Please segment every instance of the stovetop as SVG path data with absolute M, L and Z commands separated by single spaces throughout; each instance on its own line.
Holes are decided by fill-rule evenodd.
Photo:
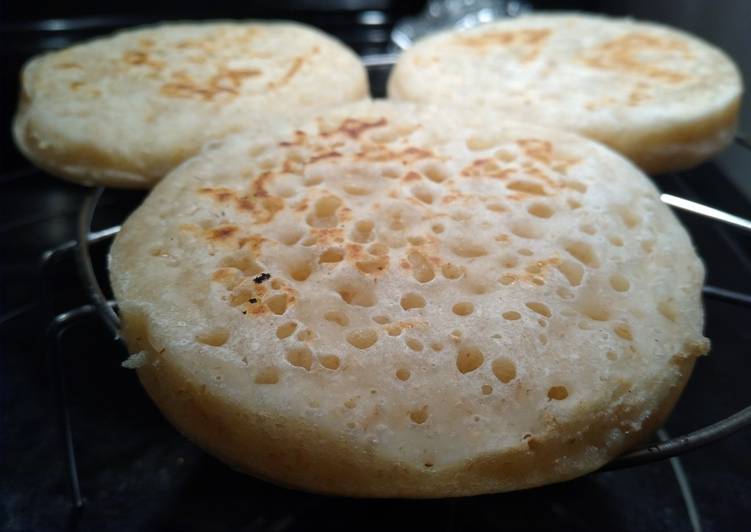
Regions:
M 15 104 L 18 69 L 29 55 L 143 20 L 106 18 L 0 25 L 3 38 L 0 113 L 0 300 L 0 529 L 12 531 L 78 530 L 83 531 L 173 530 L 178 531 L 233 530 L 261 531 L 430 529 L 444 531 L 505 529 L 630 530 L 740 530 L 751 522 L 751 429 L 679 458 L 630 469 L 597 473 L 570 482 L 513 493 L 449 500 L 361 500 L 314 495 L 285 489 L 234 472 L 199 450 L 171 427 L 146 397 L 134 373 L 119 366 L 127 354 L 93 313 L 70 320 L 65 328 L 49 328 L 53 316 L 89 303 L 77 274 L 72 250 L 58 252 L 41 266 L 41 254 L 74 238 L 79 207 L 90 190 L 57 180 L 35 169 L 18 154 L 10 141 L 9 124 Z M 694 375 L 665 430 L 673 435 L 689 432 L 751 404 L 751 388 L 746 384 L 751 371 L 751 309 L 706 298 L 707 334 L 713 341 L 712 353 L 698 361 Z M 706 264 L 709 284 L 751 294 L 751 235 L 679 212 Z M 659 188 L 751 219 L 751 205 L 712 162 L 688 172 L 656 178 Z M 386 52 L 388 32 L 396 15 L 392 12 L 367 19 L 349 10 L 332 16 L 305 12 L 292 14 L 339 36 L 361 53 Z M 94 230 L 117 225 L 143 199 L 142 192 L 106 191 L 95 214 Z M 75 509 L 68 475 L 63 414 L 68 414 L 84 506 Z M 91 249 L 101 281 L 106 284 L 103 266 L 109 240 Z M 387 68 L 370 70 L 375 95 L 383 94 Z

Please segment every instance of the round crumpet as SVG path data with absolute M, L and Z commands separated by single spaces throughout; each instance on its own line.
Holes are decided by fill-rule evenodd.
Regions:
M 701 303 L 703 268 L 684 229 L 659 198 L 654 186 L 634 165 L 601 145 L 573 134 L 515 123 L 490 122 L 481 128 L 469 127 L 460 115 L 391 102 L 367 102 L 334 109 L 295 129 L 282 128 L 261 138 L 242 134 L 208 147 L 161 182 L 123 227 L 111 250 L 110 271 L 132 357 L 127 361 L 168 419 L 205 449 L 242 471 L 283 484 L 319 492 L 361 496 L 442 497 L 512 490 L 564 480 L 590 472 L 649 435 L 666 418 L 699 356 L 707 351 Z
M 401 56 L 389 80 L 390 98 L 466 107 L 473 113 L 495 111 L 504 119 L 515 119 L 577 132 L 606 144 L 632 160 L 646 172 L 657 173 L 688 168 L 714 155 L 733 141 L 743 85 L 737 67 L 722 51 L 684 32 L 656 24 L 584 14 L 547 14 L 525 16 L 484 25 L 470 30 L 441 33 L 422 40 Z
M 83 184 L 140 188 L 150 187 L 186 158 L 195 154 L 205 142 L 250 127 L 262 128 L 280 120 L 298 119 L 314 109 L 367 97 L 368 86 L 366 73 L 358 58 L 345 46 L 319 31 L 299 24 L 276 22 L 247 22 L 239 23 L 180 23 L 130 30 L 32 59 L 23 70 L 20 102 L 14 125 L 16 145 L 34 162 L 51 173 Z

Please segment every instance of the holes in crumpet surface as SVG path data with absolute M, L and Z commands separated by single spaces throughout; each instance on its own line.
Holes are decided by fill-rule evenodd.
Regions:
M 387 324 L 391 322 L 391 319 L 387 316 L 381 315 L 380 315 L 372 317 L 373 321 L 379 324 Z
M 359 261 L 355 262 L 355 267 L 361 272 L 365 274 L 376 274 L 383 271 L 387 269 L 388 265 L 388 258 L 383 256 L 375 258 L 369 260 Z
M 324 314 L 324 318 L 328 321 L 333 322 L 343 327 L 349 325 L 349 319 L 346 313 L 336 310 L 328 311 Z
M 324 177 L 320 175 L 310 175 L 312 176 L 307 176 L 303 181 L 303 185 L 307 187 L 311 187 L 316 186 L 322 183 L 324 179 Z
M 622 247 L 624 245 L 624 241 L 623 240 L 620 236 L 616 235 L 611 235 L 609 238 L 609 242 L 614 246 L 618 247 Z
M 303 368 L 308 371 L 311 369 L 313 361 L 313 355 L 310 349 L 306 347 L 300 347 L 287 351 L 286 358 L 288 362 L 294 366 Z
M 428 408 L 426 404 L 420 408 L 410 411 L 409 416 L 412 421 L 417 424 L 423 424 L 428 418 Z
M 580 193 L 584 193 L 587 191 L 587 187 L 585 184 L 578 181 L 569 180 L 564 182 L 564 185 L 568 188 L 575 190 Z
M 466 141 L 466 145 L 470 150 L 475 151 L 483 151 L 494 147 L 498 145 L 498 139 L 488 136 L 472 136 Z
M 339 357 L 335 355 L 319 355 L 318 359 L 321 365 L 325 368 L 331 370 L 337 370 L 340 366 L 341 362 Z
M 297 324 L 294 322 L 289 322 L 282 325 L 277 328 L 276 335 L 279 339 L 283 339 L 288 337 L 292 335 L 297 328 Z
M 457 279 L 461 277 L 463 273 L 463 268 L 459 266 L 455 265 L 451 263 L 446 263 L 442 265 L 441 270 L 444 277 L 448 279 L 453 280 Z
M 454 243 L 451 249 L 456 255 L 465 258 L 475 258 L 487 255 L 487 249 L 482 244 L 466 240 L 461 240 Z
M 595 321 L 608 321 L 610 318 L 610 313 L 605 304 L 595 299 L 591 299 L 586 301 L 582 301 L 580 311 L 589 318 Z
M 583 224 L 580 226 L 580 230 L 584 233 L 589 235 L 593 235 L 597 233 L 597 228 L 592 224 Z
M 359 196 L 366 195 L 370 194 L 372 192 L 369 188 L 362 186 L 354 184 L 346 184 L 342 187 L 347 194 Z
M 271 312 L 277 315 L 281 315 L 285 313 L 287 308 L 288 299 L 286 294 L 277 294 L 265 300 L 264 302 Z
M 564 261 L 557 266 L 558 270 L 564 275 L 571 286 L 578 286 L 581 284 L 584 273 L 583 268 L 578 264 L 571 261 Z
M 431 230 L 435 233 L 438 234 L 443 233 L 445 229 L 444 225 L 440 223 L 436 223 L 431 226 Z
M 566 251 L 580 262 L 590 267 L 599 267 L 599 261 L 593 248 L 588 243 L 580 241 L 576 241 L 570 243 L 565 246 Z
M 380 256 L 384 256 L 388 255 L 388 246 L 384 244 L 380 243 L 373 243 L 368 247 L 368 251 L 371 255 Z
M 481 391 L 483 395 L 489 395 L 492 393 L 493 389 L 491 385 L 485 384 L 481 386 Z
M 402 381 L 406 381 L 410 378 L 411 374 L 410 370 L 406 368 L 399 368 L 398 370 L 397 368 L 395 375 L 398 380 Z
M 542 231 L 537 227 L 529 221 L 517 221 L 512 224 L 511 228 L 511 232 L 516 236 L 527 239 L 536 239 L 541 237 Z
M 552 314 L 549 308 L 545 304 L 537 302 L 529 302 L 525 304 L 528 308 L 541 315 L 549 318 Z
M 342 204 L 342 200 L 334 196 L 325 196 L 316 201 L 315 206 L 315 215 L 322 218 L 333 216 Z
M 348 304 L 357 306 L 368 307 L 375 305 L 376 301 L 375 293 L 372 287 L 368 284 L 351 282 L 353 283 L 343 283 L 337 288 L 337 292 L 344 301 Z
M 291 246 L 297 243 L 301 239 L 303 235 L 303 231 L 301 229 L 292 227 L 287 227 L 281 230 L 280 230 L 277 237 L 279 241 L 285 245 Z
M 373 233 L 374 225 L 373 221 L 369 220 L 362 220 L 355 223 L 354 231 L 352 233 L 352 240 L 359 243 L 367 243 L 373 239 Z
M 475 346 L 461 346 L 457 354 L 456 363 L 457 368 L 462 374 L 466 374 L 476 370 L 484 363 L 484 356 L 480 349 Z
M 563 400 L 567 398 L 569 394 L 568 390 L 566 386 L 554 386 L 549 389 L 547 395 L 549 399 L 554 400 Z
M 519 312 L 515 311 L 507 311 L 502 314 L 503 318 L 510 321 L 515 321 L 520 319 L 521 318 L 521 314 Z
M 453 305 L 452 310 L 454 314 L 461 316 L 466 316 L 470 314 L 474 311 L 474 305 L 470 302 L 460 302 Z
M 243 250 L 237 252 L 234 254 L 223 258 L 220 262 L 220 266 L 235 268 L 241 270 L 246 276 L 254 276 L 262 273 L 263 269 L 255 260 L 252 254 L 247 251 Z
M 630 287 L 630 283 L 628 279 L 622 275 L 618 274 L 614 274 L 609 277 L 610 286 L 616 291 L 620 292 L 624 292 L 628 291 Z
M 524 193 L 534 195 L 547 195 L 543 185 L 531 181 L 517 180 L 511 182 L 507 184 L 507 188 L 510 190 Z
M 511 382 L 516 376 L 516 366 L 513 361 L 506 357 L 501 357 L 494 360 L 491 366 L 493 373 L 498 380 L 505 384 Z
M 275 384 L 279 382 L 280 374 L 278 368 L 272 367 L 268 367 L 261 370 L 257 373 L 255 377 L 254 382 L 258 384 Z
M 658 310 L 662 316 L 673 322 L 677 321 L 678 314 L 678 310 L 676 306 L 672 300 L 661 301 L 658 305 Z
M 434 199 L 431 190 L 424 186 L 417 186 L 412 189 L 412 194 L 419 200 L 424 203 L 428 204 L 432 204 Z
M 433 269 L 428 260 L 420 252 L 413 251 L 408 254 L 408 260 L 412 267 L 413 271 L 413 276 L 418 282 L 423 283 L 431 281 L 435 276 Z
M 288 273 L 295 281 L 302 282 L 306 281 L 313 271 L 313 267 L 312 263 L 308 260 L 298 259 L 290 262 Z
M 627 228 L 632 229 L 636 227 L 640 224 L 641 220 L 640 216 L 630 209 L 626 207 L 622 207 L 618 209 L 621 217 L 623 221 Z
M 404 310 L 409 310 L 417 308 L 423 308 L 426 303 L 425 299 L 419 294 L 415 293 L 408 293 L 401 298 L 400 303 Z
M 377 342 L 378 338 L 377 332 L 373 329 L 356 329 L 349 332 L 346 337 L 347 341 L 353 346 L 359 349 L 367 349 L 372 346 Z
M 196 341 L 205 345 L 217 347 L 224 345 L 228 341 L 230 334 L 229 330 L 222 328 L 215 328 L 199 333 L 196 337 Z
M 387 166 L 381 169 L 381 176 L 388 179 L 396 179 L 401 175 L 401 171 L 400 167 L 394 166 Z
M 319 259 L 319 263 L 335 263 L 339 262 L 343 260 L 344 254 L 343 250 L 336 248 L 329 248 L 322 253 Z
M 550 218 L 554 214 L 554 210 L 546 204 L 538 202 L 539 203 L 534 203 L 528 207 L 527 211 L 532 215 L 536 217 L 546 219 Z
M 626 324 L 618 324 L 613 329 L 617 336 L 625 340 L 629 341 L 633 340 L 633 336 L 630 327 Z
M 500 263 L 502 267 L 507 268 L 514 268 L 518 265 L 519 259 L 514 255 L 509 254 L 505 254 L 501 259 Z
M 408 338 L 404 341 L 410 349 L 414 351 L 418 351 L 418 352 L 423 350 L 423 343 L 418 340 L 414 338 Z
M 438 183 L 440 183 L 444 181 L 448 178 L 448 174 L 444 168 L 438 165 L 434 164 L 430 164 L 425 166 L 422 170 L 426 177 L 432 181 Z
M 333 227 L 337 225 L 336 212 L 343 203 L 338 197 L 329 195 L 318 199 L 314 206 L 314 211 L 307 216 L 306 221 L 310 226 L 322 228 L 329 227 Z

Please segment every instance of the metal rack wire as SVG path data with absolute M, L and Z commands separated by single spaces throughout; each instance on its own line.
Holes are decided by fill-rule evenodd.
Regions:
M 68 329 L 80 321 L 98 316 L 115 340 L 119 340 L 120 319 L 116 312 L 116 302 L 107 299 L 96 277 L 90 251 L 91 246 L 109 241 L 120 231 L 120 226 L 114 226 L 98 231 L 91 231 L 91 222 L 104 189 L 96 188 L 86 197 L 79 212 L 76 240 L 66 242 L 44 253 L 42 260 L 42 270 L 52 266 L 64 256 L 74 254 L 79 275 L 90 303 L 69 310 L 54 317 L 46 329 L 47 347 L 56 376 L 56 384 L 60 407 L 60 423 L 64 441 L 66 461 L 73 508 L 80 510 L 84 505 L 79 479 L 73 431 L 67 396 L 61 340 Z M 751 405 L 721 420 L 684 435 L 668 438 L 663 431 L 658 441 L 628 452 L 605 466 L 599 471 L 614 470 L 637 466 L 671 458 L 720 440 L 751 424 Z M 689 212 L 715 222 L 726 224 L 751 232 L 751 221 L 742 218 L 709 206 L 669 194 L 661 194 L 661 200 L 671 207 Z M 723 287 L 705 286 L 703 292 L 705 297 L 751 308 L 751 295 Z M 382 68 L 393 66 L 395 54 L 382 54 L 363 57 L 364 64 L 370 68 Z M 751 151 L 751 142 L 740 134 L 735 140 L 738 145 Z

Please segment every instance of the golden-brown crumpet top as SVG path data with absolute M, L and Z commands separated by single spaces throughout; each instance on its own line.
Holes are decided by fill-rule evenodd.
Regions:
M 714 155 L 732 141 L 742 93 L 741 77 L 734 63 L 720 50 L 684 32 L 656 24 L 584 14 L 540 14 L 499 21 L 466 31 L 444 32 L 420 41 L 401 56 L 389 80 L 389 97 L 400 99 L 468 107 L 468 112 L 479 113 L 498 112 L 501 117 L 570 130 L 598 140 L 619 151 L 650 174 L 688 168 Z
M 124 332 L 143 385 L 169 419 L 198 444 L 240 470 L 280 483 L 320 492 L 362 496 L 440 497 L 512 490 L 563 480 L 594 470 L 652 431 L 667 415 L 698 355 L 707 351 L 700 296 L 704 270 L 684 229 L 660 199 L 652 183 L 629 162 L 601 145 L 573 134 L 520 124 L 491 121 L 482 128 L 468 128 L 464 117 L 403 103 L 377 102 L 344 106 L 297 128 L 268 132 L 265 137 L 236 136 L 206 150 L 168 176 L 125 223 L 111 250 L 111 280 L 123 317 Z
M 248 127 L 263 128 L 276 121 L 290 119 L 329 105 L 365 98 L 368 90 L 366 71 L 356 56 L 342 44 L 312 27 L 285 22 L 181 23 L 130 30 L 35 58 L 23 69 L 20 105 L 13 129 L 18 146 L 31 160 L 52 173 L 83 184 L 148 188 L 184 159 L 195 154 L 205 142 Z

